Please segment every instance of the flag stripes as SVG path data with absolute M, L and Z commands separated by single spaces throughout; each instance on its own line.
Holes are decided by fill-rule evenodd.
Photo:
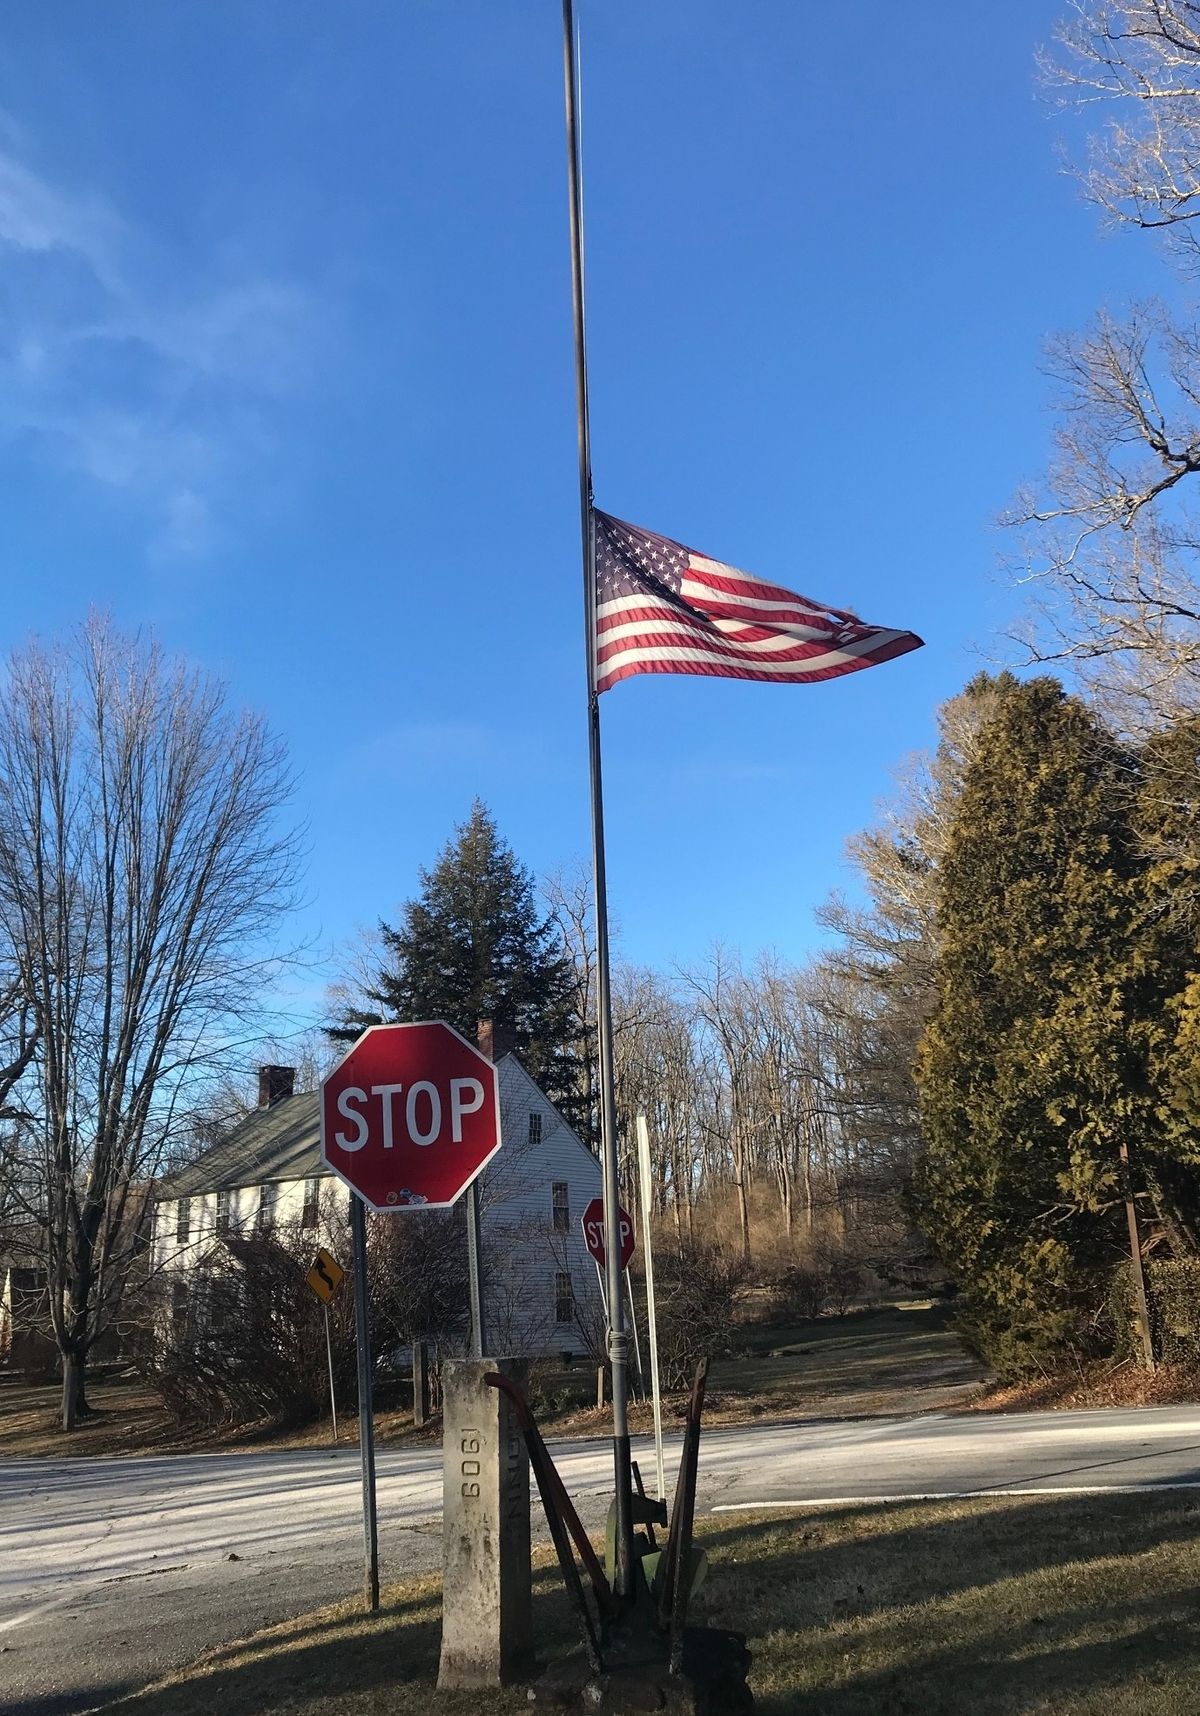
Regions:
M 597 511 L 594 515 L 596 539 L 595 672 L 599 692 L 637 673 L 685 673 L 788 683 L 818 682 L 877 664 L 921 647 L 922 640 L 909 632 L 864 625 L 853 614 L 817 603 L 784 588 L 693 552 L 685 546 Z

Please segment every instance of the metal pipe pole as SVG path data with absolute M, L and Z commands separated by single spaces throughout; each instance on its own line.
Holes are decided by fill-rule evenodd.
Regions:
M 646 1283 L 648 1334 L 650 1356 L 658 1500 L 665 1500 L 665 1487 L 661 1396 L 660 1386 L 651 1228 L 651 1167 L 648 1128 L 645 1114 L 639 1114 L 636 1121 L 639 1173 L 639 1187 L 643 1229 L 643 1253 Z
M 368 1295 L 365 1208 L 360 1197 L 352 1193 L 350 1203 L 350 1217 L 352 1233 L 358 1369 L 358 1421 L 362 1477 L 362 1496 L 364 1531 L 364 1600 L 369 1611 L 376 1612 L 379 1607 L 379 1582 L 374 1445 L 371 1339 Z
M 619 1184 L 613 1054 L 599 703 L 596 682 L 595 637 L 595 552 L 585 331 L 582 208 L 574 46 L 575 42 L 573 0 L 563 0 L 564 90 L 566 120 L 583 572 L 597 968 L 597 1027 L 600 1092 L 600 1126 L 609 1318 L 609 1353 L 612 1377 L 615 1493 L 615 1595 L 626 1601 L 633 1595 L 632 1479 L 628 1414 L 628 1348 L 621 1283 Z
M 330 1326 L 329 1308 L 327 1303 L 323 1307 L 324 1313 L 331 1404 L 332 1438 L 335 1444 L 338 1439 L 338 1433 L 332 1350 Z
M 469 1287 L 472 1329 L 472 1356 L 477 1360 L 484 1358 L 485 1346 L 481 1221 L 478 1177 L 467 1189 L 467 1222 Z

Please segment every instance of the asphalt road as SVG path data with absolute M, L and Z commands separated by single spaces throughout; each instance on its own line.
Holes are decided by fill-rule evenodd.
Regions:
M 147 1458 L 0 1461 L 0 1716 L 60 1716 L 90 1710 L 217 1644 L 354 1593 L 361 1579 L 362 1552 L 356 1448 Z M 831 1421 L 710 1432 L 702 1445 L 699 1509 L 724 1511 L 992 1491 L 1061 1493 L 1200 1484 L 1200 1409 L 1189 1407 L 998 1416 L 974 1415 Z M 440 1452 L 381 1450 L 378 1465 L 382 1576 L 386 1580 L 437 1567 L 440 1557 Z M 557 1444 L 555 1458 L 588 1526 L 601 1524 L 609 1490 L 612 1457 L 604 1443 Z M 644 1444 L 636 1450 L 648 1477 L 653 1455 Z M 674 1448 L 668 1448 L 668 1483 L 673 1482 Z

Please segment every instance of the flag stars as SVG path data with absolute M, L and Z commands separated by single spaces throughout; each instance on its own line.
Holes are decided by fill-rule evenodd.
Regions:
M 595 512 L 596 621 L 596 685 L 601 692 L 632 673 L 691 673 L 798 684 L 828 679 L 882 662 L 921 646 L 914 634 L 865 625 L 855 618 L 729 566 L 693 554 L 681 544 Z

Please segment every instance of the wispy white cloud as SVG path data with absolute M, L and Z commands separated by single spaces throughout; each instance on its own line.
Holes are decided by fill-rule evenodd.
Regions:
M 312 295 L 294 282 L 259 275 L 205 280 L 156 247 L 153 236 L 135 229 L 105 197 L 58 184 L 32 166 L 29 142 L 5 115 L 0 118 L 0 441 L 17 442 L 109 489 L 125 490 L 146 513 L 148 550 L 155 559 L 204 556 L 221 539 L 224 513 L 254 460 L 269 456 L 285 401 L 293 401 L 310 382 L 323 324 Z
M 11 152 L 7 142 L 16 142 L 12 127 L 4 127 L 5 144 L 0 144 L 0 242 L 21 251 L 38 254 L 58 252 L 84 260 L 99 281 L 116 292 L 122 287 L 115 257 L 124 236 L 115 212 L 98 198 L 74 197 L 41 178 Z

